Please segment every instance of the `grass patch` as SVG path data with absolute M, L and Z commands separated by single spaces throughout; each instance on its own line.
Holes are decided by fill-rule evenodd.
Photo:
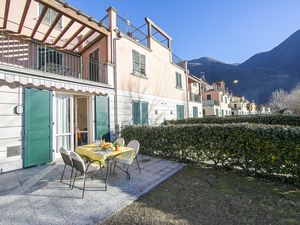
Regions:
M 123 210 L 102 223 L 102 225 L 121 224 L 198 224 L 220 224 L 224 225 L 245 224 L 300 224 L 300 190 L 294 186 L 274 181 L 250 177 L 239 176 L 231 172 L 219 170 L 211 168 L 203 168 L 187 167 L 160 185 L 149 193 L 143 196 Z

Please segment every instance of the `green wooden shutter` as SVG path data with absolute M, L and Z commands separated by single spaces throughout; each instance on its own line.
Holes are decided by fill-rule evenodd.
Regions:
M 50 91 L 46 90 L 29 89 L 25 89 L 25 96 L 24 127 L 25 132 L 24 143 L 24 167 L 28 167 L 48 163 L 52 161 L 52 95 Z
M 133 101 L 132 106 L 132 112 L 133 120 L 133 124 L 136 125 L 140 124 L 141 119 L 140 118 L 140 102 L 138 101 Z
M 176 106 L 177 110 L 177 119 L 184 119 L 184 106 L 182 105 L 178 105 Z
M 140 72 L 142 75 L 146 75 L 146 64 L 145 55 L 140 54 Z
M 196 118 L 198 117 L 198 107 L 193 107 L 193 117 Z
M 180 73 L 176 72 L 176 87 L 181 88 L 182 88 L 182 77 Z
M 140 73 L 140 67 L 139 63 L 140 65 L 139 58 L 139 53 L 137 51 L 133 50 L 132 51 L 133 67 L 133 73 Z
M 101 137 L 108 141 L 110 140 L 109 121 L 109 98 L 106 96 L 95 96 L 95 108 L 94 106 L 95 112 L 95 139 L 101 139 Z
M 146 102 L 142 102 L 141 105 L 142 116 L 141 116 L 142 118 L 142 122 L 141 120 L 142 125 L 148 125 L 148 103 Z
M 183 75 L 179 74 L 179 83 L 181 89 L 182 87 L 182 76 Z

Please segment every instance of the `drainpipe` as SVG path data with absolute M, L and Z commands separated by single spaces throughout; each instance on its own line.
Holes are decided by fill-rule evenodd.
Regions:
M 187 61 L 184 62 L 185 66 L 185 70 L 186 86 L 186 93 L 187 109 L 187 118 L 189 118 L 189 96 L 188 81 L 188 72 L 187 65 Z
M 112 45 L 113 53 L 114 74 L 114 85 L 115 89 L 114 102 L 115 125 L 115 129 L 117 133 L 117 137 L 116 138 L 120 137 L 119 136 L 120 127 L 118 121 L 118 91 L 117 74 L 117 65 L 116 48 L 117 40 L 121 39 L 117 37 L 115 38 L 113 38 L 113 47 Z

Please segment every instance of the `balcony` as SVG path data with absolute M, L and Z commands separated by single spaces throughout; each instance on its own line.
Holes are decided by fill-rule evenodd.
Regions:
M 218 106 L 220 105 L 219 102 L 220 101 L 212 100 L 203 100 L 203 106 L 215 106 L 213 105 Z
M 80 80 L 89 81 L 106 84 L 108 83 L 105 65 L 100 63 L 96 60 L 87 59 L 79 55 L 60 51 L 50 48 L 45 45 L 38 44 L 33 42 L 22 40 L 16 37 L 10 36 L 5 33 L 0 33 L 0 65 L 8 66 L 17 69 L 15 70 L 26 69 L 32 71 L 33 75 L 36 72 L 48 73 L 47 75 L 51 77 L 51 74 L 59 75 L 63 79 L 75 78 Z
M 198 102 L 201 103 L 201 95 L 190 93 L 190 101 L 194 102 Z

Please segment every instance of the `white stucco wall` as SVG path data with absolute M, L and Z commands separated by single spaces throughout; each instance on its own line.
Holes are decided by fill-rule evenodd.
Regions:
M 22 168 L 22 158 L 21 158 L 23 146 L 22 145 L 22 137 L 23 139 L 22 130 L 22 115 L 17 115 L 14 111 L 14 107 L 18 105 L 23 105 L 23 92 L 22 88 L 16 88 L 12 89 L 7 86 L 1 86 L 0 89 L 0 173 Z

